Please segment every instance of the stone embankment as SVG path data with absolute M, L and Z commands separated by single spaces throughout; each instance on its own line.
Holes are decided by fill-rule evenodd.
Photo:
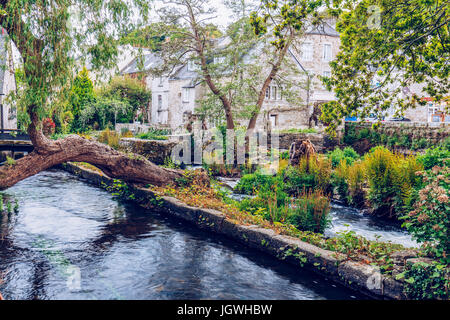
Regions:
M 370 265 L 348 260 L 345 255 L 323 249 L 289 236 L 281 235 L 270 229 L 266 229 L 255 225 L 241 225 L 230 220 L 220 211 L 189 206 L 175 198 L 166 196 L 159 196 L 147 189 L 133 187 L 132 191 L 138 204 L 146 208 L 157 209 L 189 222 L 202 229 L 228 237 L 242 243 L 251 248 L 259 250 L 300 268 L 305 267 L 336 282 L 374 298 L 381 299 L 405 299 L 403 292 L 403 283 L 380 273 L 378 268 Z M 114 180 L 100 173 L 71 164 L 64 164 L 64 169 L 98 186 L 113 185 Z

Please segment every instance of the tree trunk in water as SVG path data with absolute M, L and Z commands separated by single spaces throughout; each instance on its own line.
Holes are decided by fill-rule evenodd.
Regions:
M 176 179 L 182 177 L 182 171 L 178 170 L 162 168 L 152 163 L 141 156 L 119 152 L 106 145 L 80 137 L 76 135 L 72 135 L 64 139 L 55 141 L 47 139 L 40 131 L 33 128 L 29 128 L 30 137 L 36 149 L 26 156 L 18 160 L 12 165 L 5 165 L 0 168 L 0 190 L 8 188 L 20 181 L 52 167 L 69 161 L 78 162 L 87 162 L 97 167 L 110 177 L 122 180 L 129 183 L 148 184 L 159 186 L 176 183 Z M 32 123 L 29 127 L 34 127 Z

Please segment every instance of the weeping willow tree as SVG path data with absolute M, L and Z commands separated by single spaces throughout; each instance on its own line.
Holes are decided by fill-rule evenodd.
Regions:
M 72 77 L 74 56 L 82 56 L 89 60 L 95 69 L 109 68 L 113 63 L 117 55 L 116 39 L 133 27 L 130 23 L 138 11 L 145 21 L 149 11 L 149 2 L 142 0 L 0 0 L 0 23 L 20 53 L 23 62 L 24 80 L 20 96 L 16 97 L 17 103 L 25 110 L 28 117 L 27 131 L 34 146 L 34 151 L 14 163 L 0 168 L 0 189 L 5 189 L 26 178 L 56 165 L 69 161 L 77 161 L 91 163 L 111 177 L 135 183 L 148 183 L 156 185 L 163 185 L 173 181 L 182 175 L 178 171 L 161 168 L 146 160 L 118 152 L 105 145 L 74 135 L 55 141 L 47 139 L 42 132 L 42 120 L 57 95 Z

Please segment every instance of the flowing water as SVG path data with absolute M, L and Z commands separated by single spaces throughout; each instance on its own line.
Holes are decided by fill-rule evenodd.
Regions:
M 335 236 L 337 233 L 345 231 L 353 231 L 357 234 L 362 236 L 370 240 L 374 240 L 379 239 L 379 241 L 396 243 L 408 247 L 418 247 L 418 245 L 407 232 L 398 225 L 385 220 L 365 214 L 361 210 L 341 205 L 332 201 L 330 211 L 331 225 L 325 232 L 325 236 Z M 234 189 L 240 179 L 230 178 L 218 178 L 218 181 L 229 190 Z M 248 195 L 232 193 L 228 196 L 237 201 L 241 201 L 243 198 L 253 197 Z
M 116 201 L 110 194 L 67 173 L 59 171 L 47 171 L 21 182 L 4 192 L 19 201 L 19 213 L 2 216 L 0 227 L 0 272 L 4 281 L 0 286 L 0 291 L 6 299 L 364 299 L 364 297 L 309 272 L 286 265 L 271 257 L 246 248 L 239 244 L 219 236 L 200 231 L 180 220 Z

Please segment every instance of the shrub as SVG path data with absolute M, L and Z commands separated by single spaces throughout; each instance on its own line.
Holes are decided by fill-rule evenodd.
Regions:
M 155 129 L 151 128 L 147 131 L 149 132 L 138 134 L 136 137 L 140 139 L 157 140 L 166 140 L 168 139 L 167 135 L 169 134 L 168 130 L 160 129 Z
M 355 162 L 352 166 L 349 167 L 347 171 L 348 177 L 348 202 L 352 205 L 357 207 L 361 207 L 364 205 L 365 199 L 364 184 L 365 186 L 365 172 L 363 163 L 359 162 Z
M 99 136 L 98 139 L 99 142 L 104 143 L 115 149 L 117 149 L 119 146 L 119 136 L 117 132 L 113 130 L 107 129 L 106 129 L 102 131 Z
M 404 272 L 396 276 L 397 279 L 405 279 L 404 291 L 409 299 L 418 300 L 440 299 L 447 300 L 450 298 L 449 294 L 450 280 L 450 270 L 447 266 L 434 262 L 430 263 L 418 262 L 412 265 L 408 264 Z
M 340 198 L 340 200 L 344 201 L 346 204 L 348 201 L 349 190 L 348 187 L 348 173 L 349 167 L 346 161 L 342 159 L 340 163 L 334 171 L 332 175 L 332 181 L 333 191 L 336 191 Z
M 290 155 L 289 156 L 289 151 L 284 151 L 280 153 L 280 160 L 288 160 Z
M 425 138 L 420 138 L 422 139 L 414 140 L 413 140 L 411 144 L 411 148 L 414 150 L 417 150 L 426 148 L 428 144 L 428 140 Z
M 302 194 L 299 199 L 292 200 L 290 204 L 285 204 L 284 210 L 286 211 L 287 218 L 286 220 L 297 228 L 304 231 L 309 231 L 319 233 L 323 233 L 330 222 L 328 215 L 330 208 L 330 202 L 328 198 L 324 196 L 322 191 L 318 190 Z
M 238 204 L 240 210 L 242 210 L 251 213 L 259 212 L 263 217 L 265 219 L 274 222 L 284 221 L 281 216 L 281 211 L 276 211 L 284 205 L 288 198 L 288 194 L 284 191 L 282 186 L 278 185 L 277 181 L 272 184 L 263 184 L 259 186 L 256 193 L 257 197 L 245 199 Z
M 235 191 L 243 194 L 256 194 L 258 190 L 262 187 L 270 186 L 275 184 L 278 179 L 274 176 L 263 174 L 258 171 L 252 174 L 247 174 L 242 177 L 237 185 L 236 184 Z M 280 187 L 284 187 L 279 184 L 283 183 L 280 181 L 278 185 Z
M 375 147 L 364 157 L 364 167 L 369 187 L 369 191 L 368 198 L 376 214 L 384 215 L 387 214 L 391 218 L 397 217 L 400 212 L 404 210 L 413 187 L 417 184 L 417 179 L 413 176 L 416 171 L 421 169 L 421 165 L 412 157 L 406 158 L 400 155 L 394 154 L 384 147 Z
M 409 135 L 402 135 L 399 139 L 399 140 L 397 145 L 405 148 L 410 148 L 411 146 L 411 139 Z
M 50 136 L 55 133 L 55 128 L 56 126 L 54 122 L 51 118 L 45 118 L 42 122 L 42 130 L 45 136 Z
M 359 158 L 359 156 L 355 150 L 351 147 L 347 147 L 343 149 L 337 148 L 327 154 L 328 158 L 330 158 L 332 163 L 333 168 L 335 168 L 339 165 L 342 160 L 346 161 L 348 165 L 351 165 L 355 160 Z
M 297 195 L 304 191 L 313 189 L 317 187 L 315 178 L 313 174 L 304 172 L 298 167 L 288 166 L 281 174 L 285 185 L 284 187 L 287 193 L 293 195 Z
M 121 128 L 121 131 L 120 136 L 124 138 L 129 138 L 133 137 L 133 133 L 127 128 Z
M 441 147 L 434 147 L 436 148 L 431 148 L 426 150 L 425 154 L 421 155 L 418 157 L 418 161 L 423 164 L 425 170 L 429 170 L 435 166 L 449 166 L 450 164 L 450 149 L 446 149 Z
M 418 198 L 414 205 L 413 210 L 407 215 L 402 218 L 406 220 L 404 224 L 408 231 L 417 241 L 426 243 L 425 250 L 440 259 L 442 263 L 450 264 L 450 255 L 449 251 L 450 245 L 450 239 L 449 235 L 450 229 L 450 168 L 435 166 L 433 169 L 425 172 L 418 172 L 418 175 L 423 175 L 423 180 L 426 185 L 421 188 L 418 193 Z

